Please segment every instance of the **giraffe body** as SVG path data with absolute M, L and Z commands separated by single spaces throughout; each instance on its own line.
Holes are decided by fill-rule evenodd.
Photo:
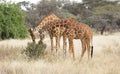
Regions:
M 90 46 L 92 46 L 93 48 L 92 41 L 92 37 L 93 39 L 92 35 L 93 37 L 92 30 L 88 25 L 87 25 L 83 23 L 80 23 L 76 21 L 73 19 L 71 19 L 71 21 L 70 25 L 71 26 L 65 25 L 69 27 L 67 28 L 66 29 L 63 35 L 63 36 L 68 38 L 69 42 L 69 48 L 71 57 L 74 58 L 74 50 L 73 43 L 73 39 L 80 39 L 82 44 L 82 51 L 80 61 L 82 60 L 82 56 L 83 57 L 86 50 L 87 48 L 88 54 L 88 59 L 90 59 Z M 93 49 L 92 47 L 91 52 L 92 50 L 91 54 L 91 58 L 92 57 Z

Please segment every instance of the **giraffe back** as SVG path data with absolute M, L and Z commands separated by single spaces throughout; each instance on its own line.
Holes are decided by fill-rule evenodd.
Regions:
M 57 27 L 64 28 L 64 31 L 67 37 L 69 35 L 72 36 L 73 34 L 74 39 L 78 39 L 87 38 L 92 39 L 93 34 L 92 31 L 92 30 L 87 24 L 81 23 L 72 18 L 68 18 L 60 20 L 56 23 L 60 23 L 61 24 L 57 24 L 60 25 Z M 62 33 L 63 33 L 63 32 L 62 31 Z M 57 25 L 56 25 L 56 26 L 57 26 Z
M 71 21 L 70 25 L 71 23 L 71 27 L 68 29 L 71 29 L 69 30 L 74 29 L 75 33 L 75 39 L 79 39 L 86 38 L 92 39 L 93 33 L 92 34 L 92 29 L 86 24 L 79 22 L 73 19 L 71 19 L 70 23 Z

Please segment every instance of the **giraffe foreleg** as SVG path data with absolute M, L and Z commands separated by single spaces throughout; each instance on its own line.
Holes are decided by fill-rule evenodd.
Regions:
M 74 51 L 73 38 L 70 38 L 68 39 L 69 41 L 69 48 L 70 56 L 74 61 L 75 59 Z
M 66 57 L 66 48 L 67 46 L 66 37 L 67 36 L 63 35 L 63 52 Z
M 54 44 L 53 40 L 53 36 L 51 35 L 50 34 L 51 46 L 51 53 L 53 53 Z
M 57 36 L 56 39 L 56 51 L 57 53 L 58 49 L 60 49 L 60 36 Z

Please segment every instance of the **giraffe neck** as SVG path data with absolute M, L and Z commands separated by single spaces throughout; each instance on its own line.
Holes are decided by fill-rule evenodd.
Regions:
M 43 18 L 39 24 L 34 28 L 38 31 L 41 29 L 45 29 L 46 26 L 49 25 L 50 22 L 61 19 L 59 18 L 54 14 L 52 14 L 48 16 Z
M 36 26 L 35 29 L 36 30 L 38 31 L 44 28 L 47 23 L 49 22 L 48 19 L 49 18 L 46 18 L 42 19 L 43 20 L 39 23 L 40 24 Z

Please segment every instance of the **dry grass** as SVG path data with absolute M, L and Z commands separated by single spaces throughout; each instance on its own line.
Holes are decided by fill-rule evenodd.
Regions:
M 32 41 L 28 39 L 24 40 L 10 40 L 0 41 L 0 74 L 120 74 L 120 33 L 115 33 L 117 34 L 114 34 L 106 36 L 94 36 L 94 56 L 92 60 L 88 62 L 87 59 L 87 53 L 85 53 L 85 56 L 82 62 L 78 62 L 79 57 L 81 53 L 81 47 L 80 40 L 74 40 L 75 50 L 76 56 L 76 60 L 74 61 L 70 60 L 68 57 L 64 58 L 63 57 L 61 54 L 52 56 L 48 53 L 44 58 L 36 60 L 28 61 L 28 59 L 26 59 L 24 55 L 21 54 L 21 51 L 27 46 L 27 42 L 28 42 Z M 49 39 L 46 39 L 45 41 L 47 45 L 47 51 L 51 50 L 50 49 L 50 44 Z M 59 52 L 62 52 L 62 50 L 60 51 L 59 49 Z

